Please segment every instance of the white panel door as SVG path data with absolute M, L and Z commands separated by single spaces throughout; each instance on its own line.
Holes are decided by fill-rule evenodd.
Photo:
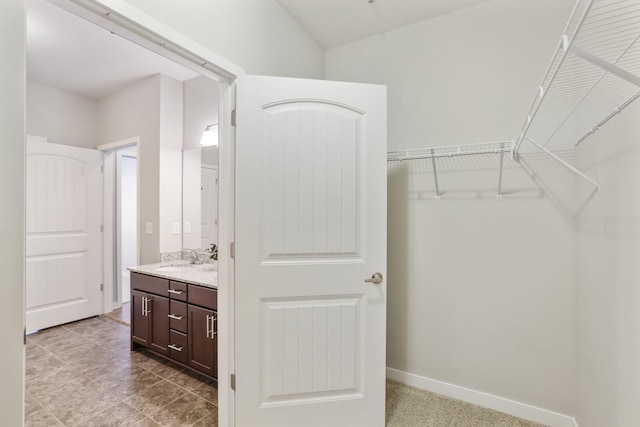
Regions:
M 248 426 L 361 426 L 374 427 L 385 425 L 386 283 L 365 283 L 376 272 L 386 275 L 386 88 L 381 86 L 282 78 L 248 76 L 239 79 L 237 88 L 235 314 L 236 330 L 236 426 Z
M 201 167 L 201 248 L 205 249 L 210 248 L 212 243 L 218 244 L 218 173 L 217 169 L 208 167 Z
M 28 332 L 65 323 L 99 314 L 101 305 L 101 235 L 100 230 L 102 207 L 101 153 L 94 150 L 28 140 L 26 152 L 26 326 Z

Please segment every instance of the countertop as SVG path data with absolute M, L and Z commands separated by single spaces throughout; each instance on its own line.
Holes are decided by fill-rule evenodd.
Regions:
M 193 265 L 186 262 L 175 261 L 173 262 L 168 262 L 144 265 L 127 268 L 131 271 L 139 273 L 202 286 L 217 289 L 218 285 L 218 272 L 214 265 L 207 263 L 199 265 Z M 177 271 L 162 271 L 157 269 L 165 267 L 182 267 Z

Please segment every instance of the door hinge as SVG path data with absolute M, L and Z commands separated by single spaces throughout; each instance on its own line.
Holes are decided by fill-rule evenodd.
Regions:
M 26 341 L 26 326 L 23 330 L 23 336 L 24 344 L 25 346 L 27 342 Z
M 232 126 L 236 126 L 236 111 L 234 108 L 231 113 L 231 124 Z
M 104 285 L 102 282 L 100 285 L 100 291 L 104 291 Z
M 104 226 L 102 223 L 100 226 L 100 232 L 104 232 Z
M 231 374 L 230 377 L 230 383 L 231 389 L 235 391 L 236 389 L 236 383 L 235 374 Z
M 100 167 L 100 172 L 103 173 L 104 173 L 104 165 L 103 163 Z
M 233 259 L 235 259 L 235 242 L 231 242 L 230 245 L 230 257 Z

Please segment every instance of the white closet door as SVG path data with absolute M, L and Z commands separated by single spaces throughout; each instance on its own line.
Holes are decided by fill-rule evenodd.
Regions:
M 386 274 L 386 88 L 380 86 L 297 79 L 248 76 L 239 79 L 237 86 L 235 316 L 236 426 L 353 426 L 382 427 L 385 421 L 386 283 L 367 283 L 374 273 Z
M 100 288 L 102 268 L 101 259 L 102 252 L 100 227 L 102 214 L 102 180 L 100 171 L 101 155 L 100 151 L 35 141 L 27 141 L 26 161 L 26 324 L 28 332 L 81 319 L 99 314 L 101 307 L 101 293 Z

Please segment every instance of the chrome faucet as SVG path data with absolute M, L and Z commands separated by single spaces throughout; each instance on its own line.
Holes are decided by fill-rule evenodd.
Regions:
M 191 253 L 188 258 L 191 265 L 192 264 L 199 265 L 203 264 L 203 262 L 196 250 L 192 249 L 188 249 Z

